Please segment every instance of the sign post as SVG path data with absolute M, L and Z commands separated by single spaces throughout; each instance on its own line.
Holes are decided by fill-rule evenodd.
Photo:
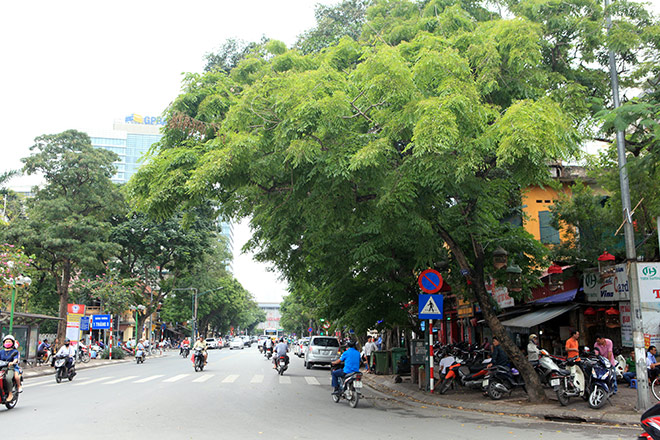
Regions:
M 430 393 L 434 393 L 434 364 L 433 341 L 433 319 L 443 319 L 443 295 L 433 295 L 441 290 L 443 283 L 442 275 L 437 271 L 433 269 L 426 269 L 418 276 L 418 283 L 421 290 L 427 294 L 420 294 L 418 298 L 418 320 L 428 319 L 429 363 L 428 385 Z
M 113 322 L 112 315 L 110 315 L 110 327 L 109 350 L 109 360 L 112 360 L 113 337 Z

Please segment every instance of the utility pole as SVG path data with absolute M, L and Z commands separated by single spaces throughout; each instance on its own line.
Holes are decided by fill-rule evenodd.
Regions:
M 637 411 L 642 412 L 651 406 L 650 401 L 643 330 L 642 314 L 637 267 L 637 260 L 633 225 L 632 220 L 630 194 L 624 133 L 617 130 L 616 135 L 620 184 L 624 224 L 624 229 L 627 265 L 631 289 L 630 288 L 633 337 L 637 378 Z M 618 76 L 616 68 L 616 58 L 613 50 L 609 49 L 609 63 L 614 109 L 620 107 Z M 608 9 L 611 1 L 605 0 L 607 30 L 609 34 L 612 24 Z

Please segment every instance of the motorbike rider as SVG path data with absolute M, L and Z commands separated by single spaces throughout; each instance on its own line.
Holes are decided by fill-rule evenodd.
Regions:
M 19 352 L 15 347 L 15 338 L 11 335 L 6 335 L 3 339 L 3 345 L 0 351 L 0 360 L 10 362 L 4 378 L 3 388 L 7 391 L 6 402 L 13 400 L 13 389 L 12 382 L 16 382 L 15 371 L 15 367 L 18 363 Z M 17 385 L 21 385 L 18 382 Z
M 532 363 L 539 361 L 539 355 L 540 351 L 538 347 L 538 338 L 536 334 L 531 334 L 529 337 L 529 342 L 527 348 L 528 357 L 528 361 Z
M 144 343 L 144 339 L 140 339 L 136 347 L 136 355 L 139 350 L 142 350 L 142 355 L 144 358 L 145 347 Z
M 37 356 L 39 359 L 43 358 L 46 353 L 50 348 L 50 344 L 48 344 L 48 339 L 44 339 L 38 346 L 37 351 Z
M 61 356 L 66 357 L 66 361 L 65 365 L 68 372 L 73 365 L 76 353 L 76 349 L 71 346 L 70 339 L 66 338 L 63 346 L 59 350 L 55 356 Z
M 270 351 L 272 353 L 273 346 L 273 342 L 271 338 L 269 336 L 266 340 L 265 345 L 266 352 Z
M 200 335 L 195 343 L 193 347 L 193 350 L 201 350 L 203 354 L 205 362 L 205 366 L 207 363 L 207 359 L 208 355 L 207 350 L 207 344 L 204 338 L 204 336 Z
M 187 337 L 181 341 L 180 348 L 180 355 L 183 355 L 184 351 L 185 350 L 190 348 L 190 344 Z
M 340 395 L 341 391 L 339 385 L 339 378 L 344 377 L 348 374 L 359 372 L 360 362 L 360 354 L 355 347 L 356 343 L 352 340 L 348 342 L 348 349 L 342 354 L 340 358 L 330 363 L 333 365 L 337 365 L 342 362 L 344 362 L 344 368 L 332 371 L 332 385 L 334 390 L 332 394 L 335 395 Z
M 275 354 L 273 362 L 274 364 L 273 369 L 277 369 L 279 357 L 285 357 L 285 363 L 287 366 L 289 362 L 289 358 L 287 354 L 288 349 L 288 345 L 284 338 L 281 338 L 279 342 L 275 347 Z
M 493 349 L 492 347 L 491 363 L 487 364 L 487 368 L 494 366 L 509 366 L 509 360 L 506 354 L 500 345 L 499 339 L 495 335 L 492 339 L 492 343 Z

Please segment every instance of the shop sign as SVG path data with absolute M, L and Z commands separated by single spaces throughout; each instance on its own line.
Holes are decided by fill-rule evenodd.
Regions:
M 621 332 L 621 336 L 622 346 L 627 347 L 633 347 L 632 315 L 630 302 L 621 302 L 619 305 Z
M 495 300 L 500 308 L 502 309 L 514 306 L 514 299 L 509 296 L 507 287 L 498 287 L 493 284 L 487 285 L 486 284 L 486 288 L 488 292 Z
M 605 278 L 601 278 L 597 269 L 591 269 L 586 271 L 583 275 L 583 283 L 585 295 L 588 302 L 602 302 L 625 301 L 630 300 L 630 290 L 628 276 L 626 269 L 626 264 L 619 264 L 615 266 L 615 275 Z
M 474 316 L 472 302 L 458 297 L 457 310 L 457 314 L 458 318 L 470 318 Z
M 639 288 L 642 312 L 643 329 L 645 342 L 649 345 L 660 345 L 660 263 L 638 263 L 637 267 L 639 283 Z

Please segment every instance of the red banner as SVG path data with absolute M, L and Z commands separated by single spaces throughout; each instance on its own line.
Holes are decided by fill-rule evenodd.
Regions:
M 69 314 L 79 314 L 84 315 L 85 311 L 85 305 L 77 304 L 69 304 L 68 303 L 67 308 Z

